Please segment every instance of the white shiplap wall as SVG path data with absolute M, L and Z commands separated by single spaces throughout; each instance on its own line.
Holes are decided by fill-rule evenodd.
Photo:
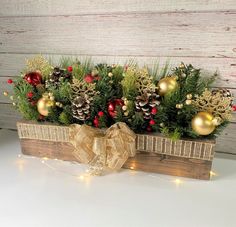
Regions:
M 19 117 L 9 104 L 9 100 L 1 94 L 7 88 L 6 79 L 14 76 L 22 69 L 25 59 L 35 54 L 40 53 L 51 56 L 56 60 L 61 55 L 75 55 L 81 57 L 92 56 L 95 61 L 123 62 L 130 58 L 135 58 L 138 62 L 152 64 L 158 58 L 162 64 L 169 58 L 174 66 L 181 61 L 212 71 L 218 70 L 221 74 L 221 78 L 216 82 L 215 87 L 227 87 L 236 95 L 236 0 L 183 0 L 179 1 L 171 0 L 122 0 L 118 1 L 112 0 L 32 0 L 1 0 L 0 17 L 0 128 L 15 128 L 15 122 Z M 217 150 L 222 152 L 235 153 L 236 138 L 235 127 L 236 117 L 218 140 Z

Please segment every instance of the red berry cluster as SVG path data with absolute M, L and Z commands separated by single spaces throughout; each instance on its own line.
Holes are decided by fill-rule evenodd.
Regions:
M 92 82 L 102 79 L 98 76 L 94 76 L 91 74 L 87 74 L 84 78 L 85 82 L 88 83 L 94 83 Z
M 104 116 L 104 112 L 103 111 L 99 111 L 98 114 L 99 115 L 94 117 L 96 118 L 94 118 L 93 123 L 95 127 L 99 127 L 99 118 L 103 117 Z
M 146 129 L 149 133 L 150 132 L 152 131 L 152 125 L 153 127 L 156 123 L 154 119 L 151 119 L 149 122 L 149 124 Z M 156 115 L 158 111 L 159 110 L 155 107 L 154 106 L 151 110 L 151 114 L 154 115 Z
M 32 106 L 34 106 L 38 103 L 37 102 L 36 100 L 33 100 L 34 94 L 32 91 L 30 93 L 29 91 L 26 95 L 28 99 L 28 100 Z

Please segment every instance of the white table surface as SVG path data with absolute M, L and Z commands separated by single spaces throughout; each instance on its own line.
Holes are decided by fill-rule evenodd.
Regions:
M 180 182 L 176 183 L 176 177 L 126 170 L 101 177 L 82 177 L 86 166 L 55 160 L 46 160 L 19 155 L 21 151 L 16 132 L 7 130 L 0 130 L 0 227 L 7 227 L 131 227 L 198 227 L 236 227 L 236 160 L 221 159 L 217 158 L 214 160 L 213 169 L 216 174 L 211 181 L 207 181 L 179 178 Z

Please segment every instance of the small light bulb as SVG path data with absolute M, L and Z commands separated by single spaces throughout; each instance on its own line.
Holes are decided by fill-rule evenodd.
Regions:
M 43 157 L 44 160 L 48 160 L 48 158 L 47 157 Z
M 18 158 L 21 158 L 23 156 L 20 154 L 18 154 Z
M 80 176 L 79 177 L 80 180 L 84 180 L 84 176 L 82 175 Z
M 129 168 L 132 170 L 134 170 L 134 167 L 132 166 Z
M 175 179 L 174 181 L 176 185 L 178 185 L 182 183 L 183 182 L 179 179 Z
M 210 171 L 210 176 L 216 176 L 216 173 L 212 171 Z
M 45 163 L 44 159 L 43 161 L 42 159 L 41 163 Z

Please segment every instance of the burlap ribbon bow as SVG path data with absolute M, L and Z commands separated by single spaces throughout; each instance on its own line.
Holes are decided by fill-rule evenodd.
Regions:
M 94 175 L 101 175 L 105 169 L 118 170 L 120 169 L 129 157 L 134 157 L 136 152 L 135 143 L 136 134 L 124 123 L 120 122 L 113 125 L 105 131 L 100 129 L 94 128 L 87 125 L 79 125 L 75 124 L 70 126 L 70 140 L 74 147 L 75 148 L 73 153 L 80 163 L 90 164 L 90 173 Z

